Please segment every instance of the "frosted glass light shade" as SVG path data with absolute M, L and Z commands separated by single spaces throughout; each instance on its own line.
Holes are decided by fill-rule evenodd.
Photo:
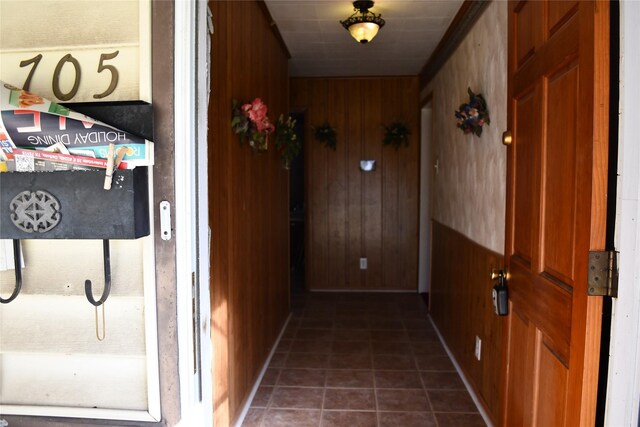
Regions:
M 348 29 L 350 33 L 354 39 L 361 43 L 367 43 L 375 37 L 378 32 L 379 28 L 380 28 L 378 24 L 371 22 L 361 22 L 350 25 Z

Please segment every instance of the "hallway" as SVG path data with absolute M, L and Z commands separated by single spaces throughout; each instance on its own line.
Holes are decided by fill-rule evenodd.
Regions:
M 292 297 L 292 316 L 244 421 L 243 426 L 279 427 L 294 426 L 347 426 L 351 427 L 384 426 L 481 426 L 485 425 L 428 319 L 426 305 L 419 295 L 407 293 L 306 293 Z

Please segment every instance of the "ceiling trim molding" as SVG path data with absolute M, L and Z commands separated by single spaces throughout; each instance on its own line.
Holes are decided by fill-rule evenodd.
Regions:
M 284 52 L 287 58 L 287 59 L 291 59 L 291 54 L 280 32 L 276 23 L 271 15 L 269 10 L 264 0 L 256 0 L 273 33 Z
M 462 41 L 491 1 L 492 0 L 465 0 L 435 50 L 421 70 L 419 75 L 420 81 L 420 89 L 424 88 L 433 78 Z

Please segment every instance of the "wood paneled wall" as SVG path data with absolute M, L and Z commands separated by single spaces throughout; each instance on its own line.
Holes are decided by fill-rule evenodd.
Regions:
M 492 290 L 494 283 L 490 278 L 491 269 L 503 269 L 503 256 L 479 245 L 463 235 L 448 227 L 433 220 L 432 225 L 432 276 L 430 298 L 430 311 L 433 319 L 451 351 L 472 385 L 495 425 L 498 425 L 500 383 L 502 364 L 502 336 L 503 318 L 494 314 L 492 302 Z M 482 340 L 480 362 L 476 359 L 474 353 L 476 335 Z
M 291 107 L 305 110 L 305 187 L 306 209 L 305 236 L 305 266 L 306 284 L 309 289 L 387 290 L 417 290 L 419 182 L 419 94 L 417 77 L 391 77 L 387 78 L 294 78 L 291 82 Z M 382 126 L 398 120 L 406 122 L 411 130 L 409 146 L 396 150 L 382 145 L 384 130 Z M 337 130 L 337 149 L 333 152 L 313 138 L 313 127 L 321 125 L 326 120 Z M 359 170 L 359 160 L 377 160 L 376 171 L 365 173 Z M 361 271 L 359 261 L 362 256 L 368 258 L 368 268 Z
M 267 105 L 272 123 L 282 113 L 288 114 L 288 90 L 289 86 L 287 57 L 273 33 L 257 1 L 212 1 L 211 6 L 215 30 L 212 40 L 212 62 L 209 145 L 209 217 L 211 229 L 211 288 L 213 351 L 214 411 L 215 425 L 222 427 L 232 424 L 237 417 L 289 313 L 289 266 L 288 174 L 282 167 L 271 136 L 269 142 L 269 150 L 265 154 L 255 155 L 247 144 L 242 146 L 230 127 L 232 99 L 245 102 L 259 96 Z

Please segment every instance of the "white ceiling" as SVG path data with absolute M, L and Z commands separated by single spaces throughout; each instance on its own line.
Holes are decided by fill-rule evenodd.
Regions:
M 291 54 L 290 76 L 350 76 L 417 75 L 431 55 L 462 4 L 463 0 L 377 0 L 371 11 L 376 14 L 381 14 L 386 24 L 369 44 L 358 44 L 340 23 L 354 12 L 352 2 L 348 0 L 264 0 Z

